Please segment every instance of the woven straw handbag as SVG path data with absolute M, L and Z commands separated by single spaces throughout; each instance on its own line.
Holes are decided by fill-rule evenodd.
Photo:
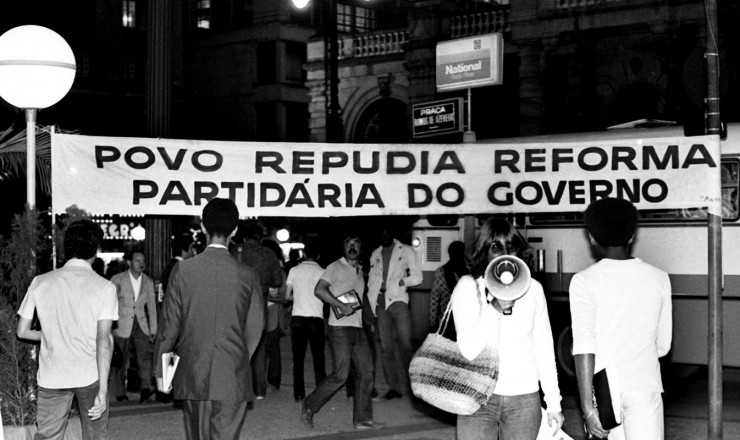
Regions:
M 446 338 L 443 335 L 450 317 L 452 301 L 449 301 L 437 332 L 429 334 L 410 362 L 409 374 L 412 392 L 418 397 L 428 403 L 447 412 L 460 415 L 469 415 L 475 412 L 491 398 L 498 376 L 498 358 L 497 351 L 488 346 L 472 361 L 465 358 L 460 352 L 456 342 Z M 481 295 L 478 291 L 479 301 Z

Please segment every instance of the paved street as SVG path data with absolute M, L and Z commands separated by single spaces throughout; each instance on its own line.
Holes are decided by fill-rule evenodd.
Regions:
M 281 342 L 283 357 L 283 381 L 281 390 L 268 394 L 265 400 L 257 401 L 248 413 L 246 424 L 241 434 L 240 439 L 301 439 L 324 440 L 363 439 L 425 440 L 449 440 L 455 438 L 454 419 L 410 397 L 388 401 L 381 399 L 374 403 L 374 417 L 388 427 L 378 431 L 356 431 L 351 423 L 352 403 L 341 389 L 314 418 L 316 428 L 309 430 L 299 421 L 298 408 L 292 397 L 292 364 L 289 337 L 282 337 Z M 676 369 L 666 384 L 666 439 L 707 439 L 707 390 L 706 369 L 695 367 L 681 367 Z M 110 425 L 111 439 L 184 439 L 181 410 L 174 405 L 151 402 L 140 405 L 136 394 L 130 394 L 130 402 L 112 403 Z M 726 369 L 724 391 L 724 439 L 740 439 L 740 369 Z M 564 384 L 564 410 L 566 418 L 565 430 L 576 439 L 582 439 L 580 417 L 572 385 Z M 377 387 L 382 395 L 387 389 L 381 372 L 377 379 Z M 309 374 L 307 378 L 307 390 L 311 390 L 314 385 Z M 308 365 L 305 371 L 313 371 Z M 307 363 L 311 361 L 309 353 Z

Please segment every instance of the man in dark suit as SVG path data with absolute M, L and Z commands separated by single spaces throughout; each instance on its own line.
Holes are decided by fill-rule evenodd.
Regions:
M 253 398 L 250 364 L 250 356 L 255 350 L 264 327 L 264 308 L 260 284 L 255 272 L 232 257 L 227 248 L 230 239 L 236 231 L 239 213 L 237 207 L 231 200 L 214 198 L 205 206 L 202 217 L 203 227 L 208 239 L 208 246 L 203 253 L 177 264 L 173 270 L 163 306 L 155 352 L 157 359 L 156 378 L 159 391 L 170 392 L 163 385 L 162 354 L 174 351 L 181 357 L 173 381 L 174 397 L 183 400 L 186 439 L 237 439 L 245 418 L 247 405 Z

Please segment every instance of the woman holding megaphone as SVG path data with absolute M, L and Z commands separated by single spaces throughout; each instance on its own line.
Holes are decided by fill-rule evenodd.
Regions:
M 560 429 L 564 421 L 560 403 L 561 399 L 557 378 L 553 340 L 543 288 L 537 281 L 531 278 L 527 265 L 517 256 L 527 245 L 511 223 L 502 219 L 490 218 L 482 225 L 469 258 L 471 275 L 462 276 L 454 290 L 451 301 L 459 348 L 464 357 L 473 361 L 486 346 L 498 352 L 498 377 L 493 396 L 473 414 L 468 416 L 459 415 L 457 421 L 457 438 L 461 440 L 498 439 L 500 435 L 503 440 L 536 440 L 540 428 L 542 417 L 539 389 L 543 390 L 547 413 L 547 423 L 554 433 Z

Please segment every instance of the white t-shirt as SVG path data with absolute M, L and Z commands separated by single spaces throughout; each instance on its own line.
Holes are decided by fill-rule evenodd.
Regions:
M 354 267 L 343 257 L 329 265 L 324 272 L 324 274 L 320 277 L 330 283 L 329 291 L 336 297 L 337 297 L 351 290 L 355 290 L 361 302 L 365 287 L 363 274 L 360 266 Z M 342 327 L 357 327 L 362 328 L 362 312 L 359 310 L 352 314 L 352 315 L 337 319 L 332 310 L 328 321 L 329 326 Z
M 574 341 L 573 354 L 595 354 L 595 372 L 607 367 L 619 373 L 622 391 L 663 391 L 658 359 L 670 350 L 672 335 L 672 312 L 670 280 L 667 273 L 637 258 L 625 260 L 603 259 L 575 275 L 570 283 L 570 303 Z
M 102 320 L 110 320 L 114 321 L 118 319 L 118 304 L 115 285 L 96 274 L 86 260 L 70 259 L 63 267 L 34 278 L 17 314 L 26 319 L 33 319 L 35 309 L 41 325 L 41 344 L 39 354 L 39 368 L 37 378 L 39 386 L 52 389 L 71 388 L 88 386 L 98 380 L 96 353 L 97 321 Z
M 561 412 L 561 397 L 558 384 L 552 333 L 543 288 L 536 280 L 532 280 L 529 290 L 514 304 L 511 315 L 503 315 L 486 302 L 485 296 L 480 302 L 476 288 L 476 282 L 482 295 L 485 295 L 485 284 L 482 277 L 475 279 L 470 275 L 461 277 L 454 289 L 451 299 L 458 346 L 463 355 L 469 359 L 474 359 L 486 345 L 498 348 L 499 364 L 499 377 L 493 393 L 500 395 L 511 396 L 538 392 L 541 384 L 548 412 Z
M 293 303 L 292 316 L 323 318 L 323 302 L 315 296 L 314 291 L 316 285 L 324 272 L 324 270 L 319 264 L 314 261 L 304 261 L 290 270 L 285 284 L 291 286 L 293 294 Z

